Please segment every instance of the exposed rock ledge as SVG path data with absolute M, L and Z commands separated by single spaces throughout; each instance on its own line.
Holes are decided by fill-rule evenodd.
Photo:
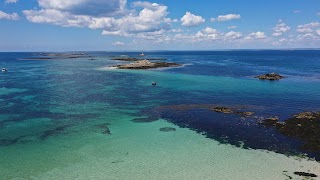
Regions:
M 304 112 L 297 114 L 288 119 L 283 122 L 279 122 L 277 118 L 269 118 L 262 121 L 259 123 L 265 126 L 274 127 L 282 134 L 290 137 L 298 139 L 304 142 L 304 143 L 301 148 L 312 152 L 319 153 L 320 151 L 320 112 Z
M 257 78 L 261 80 L 279 80 L 283 78 L 284 78 L 284 77 L 276 73 L 269 73 L 271 74 L 266 74 L 257 76 L 254 78 Z
M 141 60 L 133 63 L 127 64 L 117 65 L 113 67 L 117 67 L 119 69 L 151 69 L 155 68 L 170 67 L 176 67 L 181 66 L 180 64 L 167 62 L 151 62 L 147 60 Z

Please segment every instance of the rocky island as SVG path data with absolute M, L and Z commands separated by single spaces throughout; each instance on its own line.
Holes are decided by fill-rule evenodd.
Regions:
M 92 58 L 94 57 L 87 55 L 89 54 L 81 53 L 35 53 L 34 52 L 33 57 L 27 58 L 23 58 L 20 60 L 58 60 L 69 59 L 86 58 Z
M 257 76 L 254 78 L 257 78 L 261 80 L 268 80 L 272 81 L 275 80 L 279 80 L 283 78 L 284 78 L 284 77 L 276 73 L 269 73 L 271 74 L 266 74 Z
M 180 64 L 168 62 L 151 62 L 147 60 L 140 60 L 129 64 L 125 64 L 113 66 L 119 69 L 152 69 L 156 68 L 171 67 L 177 67 L 181 66 Z
M 166 60 L 166 58 L 146 58 L 144 59 L 132 57 L 128 57 L 124 56 L 125 57 L 115 57 L 110 59 L 112 60 L 127 61 L 133 61 L 148 60 Z

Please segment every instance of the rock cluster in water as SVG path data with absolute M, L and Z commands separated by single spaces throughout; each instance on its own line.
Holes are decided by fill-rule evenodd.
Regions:
M 131 120 L 132 122 L 139 123 L 146 123 L 153 122 L 158 120 L 158 118 L 154 117 L 146 117 L 142 118 L 135 118 Z
M 166 111 L 167 109 L 177 111 L 186 111 L 196 109 L 205 109 L 219 113 L 222 113 L 230 115 L 241 115 L 242 119 L 249 118 L 259 124 L 264 126 L 268 128 L 273 128 L 277 130 L 281 134 L 291 138 L 300 140 L 303 144 L 299 149 L 318 154 L 320 154 L 320 112 L 303 112 L 296 114 L 284 121 L 279 121 L 279 118 L 275 116 L 268 117 L 264 117 L 252 116 L 255 112 L 249 112 L 241 111 L 246 107 L 234 107 L 230 108 L 212 104 L 181 104 L 183 105 L 162 106 L 155 109 L 158 111 Z
M 176 129 L 171 127 L 166 127 L 158 129 L 163 132 L 167 132 L 176 131 Z
M 111 135 L 111 132 L 109 126 L 111 125 L 109 123 L 105 123 L 103 124 L 95 125 L 98 127 L 102 130 L 102 134 Z
M 276 126 L 280 133 L 290 137 L 298 139 L 304 142 L 304 144 L 301 148 L 312 152 L 319 153 L 320 151 L 320 112 L 304 112 L 293 116 L 293 117 L 288 119 L 283 123 L 280 124 Z
M 110 59 L 112 60 L 127 61 L 133 61 L 148 60 L 167 60 L 164 58 L 143 58 L 145 59 L 130 57 L 126 57 L 126 56 L 124 57 L 115 57 Z
M 279 74 L 275 73 L 269 73 L 271 74 L 266 74 L 257 76 L 254 78 L 257 78 L 261 80 L 271 80 L 271 81 L 275 80 L 279 80 L 283 78 L 285 78 Z
M 275 127 L 280 133 L 289 137 L 295 138 L 300 140 L 305 143 L 304 144 L 301 148 L 312 152 L 319 153 L 320 151 L 320 112 L 304 112 L 297 114 L 283 122 L 279 122 L 277 118 L 268 118 L 264 120 L 263 120 L 259 123 L 267 127 Z
M 295 175 L 307 177 L 318 177 L 318 176 L 312 173 L 300 172 L 294 172 Z
M 259 124 L 264 125 L 266 127 L 275 127 L 283 124 L 277 120 L 279 120 L 279 118 L 277 117 L 269 117 L 271 118 L 267 118 L 260 121 Z
M 147 60 L 141 60 L 128 64 L 117 65 L 114 67 L 117 67 L 119 69 L 151 69 L 155 68 L 170 67 L 176 67 L 181 66 L 180 64 L 168 62 L 151 62 Z
M 34 56 L 36 57 L 28 58 L 24 58 L 21 60 L 51 60 L 68 59 L 87 58 L 92 58 L 92 56 L 90 56 L 84 53 L 35 53 Z
M 255 113 L 254 112 L 246 111 L 239 111 L 245 107 L 235 107 L 237 106 L 230 108 L 221 106 L 213 104 L 181 104 L 181 105 L 163 106 L 158 108 L 158 110 L 165 109 L 169 109 L 181 111 L 187 110 L 198 109 L 205 109 L 219 113 L 229 114 L 233 114 L 247 117 L 250 116 L 251 116 Z

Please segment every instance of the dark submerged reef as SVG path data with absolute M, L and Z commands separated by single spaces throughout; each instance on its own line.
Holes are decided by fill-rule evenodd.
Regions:
M 279 74 L 275 73 L 269 73 L 271 74 L 266 74 L 257 76 L 254 78 L 257 78 L 261 80 L 269 80 L 273 81 L 275 80 L 279 80 L 283 78 L 285 78 Z
M 320 112 L 305 112 L 294 115 L 294 116 L 283 121 L 279 121 L 279 117 L 270 115 L 266 116 L 251 116 L 257 113 L 250 109 L 250 111 L 243 111 L 247 108 L 243 106 L 235 107 L 226 107 L 213 104 L 193 104 L 189 105 L 181 104 L 183 105 L 162 106 L 155 109 L 157 115 L 181 127 L 188 128 L 204 135 L 209 138 L 215 139 L 221 143 L 227 143 L 239 147 L 251 149 L 264 149 L 288 155 L 296 155 L 307 154 L 310 158 L 314 158 L 318 161 L 320 161 Z

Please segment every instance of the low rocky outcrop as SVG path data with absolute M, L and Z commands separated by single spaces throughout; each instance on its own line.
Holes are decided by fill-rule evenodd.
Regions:
M 303 145 L 301 148 L 312 152 L 319 153 L 320 151 L 320 112 L 303 112 L 293 116 L 293 117 L 286 120 L 281 126 L 277 126 L 277 128 L 281 134 L 294 138 L 298 139 L 305 143 Z
M 111 135 L 111 132 L 109 126 L 111 125 L 108 123 L 104 123 L 102 124 L 96 125 L 97 127 L 101 129 L 102 133 L 102 134 Z
M 133 63 L 127 64 L 113 66 L 116 67 L 119 69 L 151 69 L 155 68 L 172 67 L 176 67 L 181 66 L 180 64 L 167 62 L 151 62 L 147 60 L 141 60 Z
M 176 131 L 176 129 L 171 127 L 166 127 L 158 129 L 163 132 L 167 132 Z
M 283 78 L 285 78 L 279 74 L 275 73 L 269 73 L 271 74 L 266 74 L 257 76 L 254 78 L 257 78 L 261 80 L 271 80 L 271 81 L 275 80 L 279 80 Z
M 225 107 L 216 107 L 213 109 L 215 112 L 225 113 L 226 114 L 230 114 L 234 112 L 230 109 Z
M 241 116 L 246 116 L 244 117 L 253 116 L 251 115 L 255 114 L 255 112 L 251 112 L 247 111 L 248 112 L 243 112 L 237 111 L 239 112 L 234 113 L 237 114 Z
M 300 119 L 317 119 L 315 118 L 320 117 L 320 112 L 304 112 L 294 115 L 295 118 Z
M 133 61 L 148 60 L 166 60 L 166 58 L 143 58 L 145 59 L 130 57 L 113 57 L 115 58 L 111 58 L 111 60 L 127 61 Z
M 272 118 L 267 118 L 260 121 L 259 124 L 260 124 L 266 127 L 274 127 L 282 125 L 282 124 L 283 123 L 279 122 L 279 118 L 277 117 L 270 117 Z
M 145 117 L 143 118 L 135 118 L 131 120 L 132 122 L 139 123 L 145 123 L 154 122 L 160 119 L 156 118 L 157 117 Z
M 316 174 L 304 172 L 294 172 L 295 175 L 306 177 L 318 177 Z
M 238 115 L 242 117 L 249 117 L 256 113 L 255 112 L 245 111 L 241 111 L 246 108 L 243 106 L 241 106 L 225 107 L 214 104 L 182 104 L 178 105 L 164 106 L 157 108 L 157 110 L 167 109 L 170 109 L 178 111 L 185 111 L 195 109 L 205 109 L 219 113 L 230 114 Z

